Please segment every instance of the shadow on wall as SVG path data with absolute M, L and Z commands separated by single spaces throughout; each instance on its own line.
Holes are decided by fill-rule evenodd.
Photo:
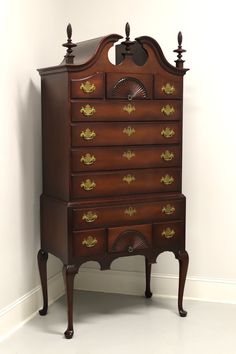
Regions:
M 23 277 L 26 288 L 32 289 L 38 283 L 38 273 L 36 265 L 36 253 L 39 248 L 40 217 L 39 206 L 39 198 L 42 190 L 41 167 L 41 98 L 39 90 L 30 79 L 26 93 L 21 92 L 20 85 L 18 88 L 18 126 L 19 148 L 20 176 L 21 180 L 20 203 L 21 232 L 20 233 L 22 249 L 20 250 L 22 257 L 22 261 L 21 268 L 23 271 L 27 270 L 27 274 Z

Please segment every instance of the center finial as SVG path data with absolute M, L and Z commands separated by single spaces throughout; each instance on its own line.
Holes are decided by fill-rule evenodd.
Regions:
M 125 28 L 126 40 L 123 42 L 122 43 L 125 47 L 125 53 L 124 51 L 123 55 L 132 55 L 133 53 L 132 54 L 131 49 L 130 47 L 136 42 L 130 41 L 130 26 L 128 22 L 127 22 L 125 26 Z
M 130 26 L 128 22 L 127 21 L 125 28 L 126 37 L 126 41 L 129 41 L 130 39 Z

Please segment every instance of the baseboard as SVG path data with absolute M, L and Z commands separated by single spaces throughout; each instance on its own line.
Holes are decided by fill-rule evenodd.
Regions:
M 26 322 L 36 315 L 39 309 L 42 305 L 42 301 L 41 286 L 38 286 L 32 290 L 9 305 L 0 310 L 0 342 L 11 334 L 20 327 Z M 62 277 L 61 272 L 52 277 L 48 279 L 48 286 L 49 304 L 50 304 L 57 300 L 64 292 L 64 286 Z
M 75 281 L 75 288 L 81 290 L 96 291 L 114 293 L 118 293 L 134 295 L 141 295 L 144 293 L 145 285 L 145 275 L 141 272 L 118 271 L 114 270 L 102 271 L 89 268 L 81 268 L 78 276 Z M 217 279 L 194 277 L 188 277 L 186 281 L 185 292 L 185 299 L 191 299 L 200 301 L 204 301 L 226 303 L 236 304 L 236 281 Z M 177 297 L 178 285 L 178 277 L 171 275 L 164 275 L 152 273 L 151 285 L 153 296 L 172 297 Z
M 118 271 L 114 270 L 102 271 L 89 268 L 80 268 L 79 275 L 75 279 L 75 289 L 82 290 L 135 295 L 143 295 L 145 286 L 145 278 L 143 272 Z M 37 287 L 14 302 L 4 308 L 0 312 L 0 342 L 30 319 L 35 316 L 42 303 L 41 286 Z M 185 294 L 185 299 L 192 299 L 200 301 L 204 301 L 236 304 L 236 281 L 230 281 L 226 280 L 195 277 L 188 277 L 186 281 Z M 151 280 L 153 296 L 170 297 L 177 298 L 178 281 L 178 277 L 171 275 L 163 275 L 154 273 Z M 60 272 L 48 280 L 49 305 L 63 295 L 64 289 L 62 274 Z

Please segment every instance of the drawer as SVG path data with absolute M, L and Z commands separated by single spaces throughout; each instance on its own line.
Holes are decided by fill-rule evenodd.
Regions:
M 74 175 L 71 177 L 72 181 L 71 186 L 72 190 L 71 191 L 73 198 L 82 197 L 109 196 L 115 195 L 136 194 L 142 193 L 165 192 L 180 191 L 181 187 L 181 168 L 169 168 L 167 169 L 155 169 L 133 170 L 110 172 L 91 173 Z
M 73 258 L 75 258 L 81 256 L 85 256 L 100 255 L 106 252 L 106 234 L 105 229 L 99 229 L 95 230 L 91 229 L 92 230 L 81 231 L 72 233 L 72 246 Z
M 109 206 L 93 208 L 73 209 L 72 214 L 72 220 L 73 230 L 85 229 L 93 227 L 98 227 L 120 225 L 127 225 L 141 223 L 175 220 L 177 219 L 181 220 L 185 220 L 185 200 L 181 198 L 176 200 L 169 200 L 145 203 L 132 203 L 116 206 Z
M 182 118 L 182 101 L 171 100 L 145 101 L 141 102 L 137 100 L 131 102 L 127 101 L 110 101 L 92 100 L 94 101 L 87 100 L 71 101 L 71 115 L 72 121 L 95 121 L 147 121 L 158 120 L 162 121 L 179 120 Z
M 153 99 L 153 74 L 146 74 L 116 73 L 107 73 L 107 83 L 106 88 L 107 94 L 107 98 L 116 99 L 128 99 L 135 100 L 142 99 L 140 100 L 149 99 Z
M 154 247 L 159 249 L 162 250 L 172 250 L 172 251 L 181 249 L 185 249 L 185 223 L 182 221 L 176 221 L 174 222 L 157 223 L 153 225 L 153 243 Z
M 72 162 L 71 164 L 72 172 L 86 171 L 107 170 L 127 169 L 136 168 L 168 167 L 173 166 L 181 166 L 181 146 L 179 145 L 168 146 L 167 144 L 162 146 L 156 146 L 152 147 L 146 146 L 139 147 L 135 146 L 129 147 L 95 147 L 79 148 L 71 151 Z
M 84 78 L 72 78 L 71 81 L 71 98 L 102 98 L 104 93 L 104 74 L 102 73 L 96 73 L 94 74 Z
M 179 143 L 181 140 L 181 126 L 180 122 L 156 123 L 134 123 L 129 122 L 125 123 L 83 123 L 72 125 L 72 147 L 81 146 L 96 146 L 123 145 L 166 144 L 170 144 Z
M 108 252 L 122 252 L 133 253 L 133 252 L 151 247 L 152 241 L 152 227 L 150 223 L 146 225 L 137 225 L 117 227 L 108 229 Z
M 155 75 L 154 83 L 155 91 L 155 98 L 160 99 L 169 99 L 167 100 L 174 99 L 180 99 L 182 98 L 183 88 L 183 78 L 182 76 L 178 76 L 165 73 L 164 75 L 162 74 Z

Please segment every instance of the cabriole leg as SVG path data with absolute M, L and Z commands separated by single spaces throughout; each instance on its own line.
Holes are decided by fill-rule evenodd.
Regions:
M 151 272 L 151 264 L 148 259 L 149 258 L 145 257 L 145 265 L 146 281 L 146 285 L 145 296 L 146 298 L 150 298 L 152 297 L 152 293 L 150 289 Z
M 73 298 L 74 278 L 75 276 L 78 271 L 78 267 L 77 267 L 73 265 L 64 265 L 63 268 L 63 275 L 64 279 L 66 296 L 67 300 L 67 307 L 68 325 L 67 330 L 64 332 L 65 338 L 69 339 L 73 337 L 74 332 L 73 327 Z
M 181 317 L 185 317 L 187 316 L 187 312 L 183 309 L 183 296 L 186 278 L 188 268 L 189 258 L 187 251 L 183 250 L 185 251 L 180 251 L 178 252 L 180 253 L 176 254 L 176 257 L 179 261 L 179 281 L 178 300 L 178 307 L 179 313 Z
M 47 314 L 48 306 L 48 300 L 47 281 L 47 265 L 48 253 L 40 249 L 37 256 L 38 260 L 38 265 L 40 276 L 42 288 L 43 300 L 43 307 L 39 312 L 40 315 L 43 316 Z

